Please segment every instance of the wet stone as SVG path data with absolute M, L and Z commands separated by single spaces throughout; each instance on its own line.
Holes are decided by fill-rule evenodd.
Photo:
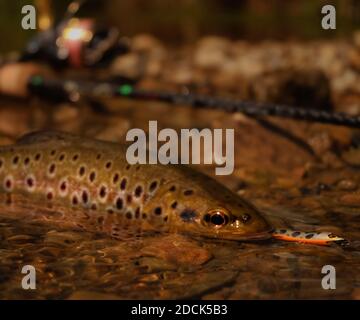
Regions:
M 141 252 L 145 255 L 151 255 L 165 260 L 171 262 L 181 264 L 200 265 L 206 263 L 211 257 L 211 253 L 205 249 L 201 248 L 196 242 L 188 240 L 187 238 L 177 235 L 172 235 L 163 239 L 155 240 L 149 245 L 143 248 Z
M 348 191 L 352 191 L 356 189 L 357 189 L 358 186 L 356 182 L 352 180 L 349 179 L 345 179 L 338 182 L 337 187 L 341 190 Z
M 355 207 L 360 207 L 360 194 L 352 193 L 350 194 L 346 194 L 342 196 L 339 200 L 340 203 L 344 205 Z

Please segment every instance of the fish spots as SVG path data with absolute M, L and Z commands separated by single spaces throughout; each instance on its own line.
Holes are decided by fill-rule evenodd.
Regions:
M 9 175 L 7 175 L 4 180 L 3 183 L 3 187 L 6 192 L 11 192 L 13 190 L 14 182 L 13 176 Z
M 130 204 L 132 203 L 132 197 L 129 193 L 126 198 L 127 199 L 127 203 Z
M 48 201 L 52 201 L 54 198 L 54 190 L 51 188 L 47 188 L 46 193 L 46 198 Z
M 102 158 L 102 154 L 97 154 L 96 159 L 96 160 L 100 160 Z
M 25 182 L 26 190 L 29 192 L 33 192 L 35 188 L 35 179 L 34 175 L 31 174 L 29 175 L 25 178 Z
M 186 196 L 188 196 L 193 195 L 194 191 L 190 189 L 186 190 L 185 190 L 183 194 Z
M 305 236 L 306 239 L 310 239 L 314 237 L 314 233 L 310 233 Z
M 176 209 L 178 204 L 178 203 L 179 202 L 175 201 L 171 204 L 171 208 L 174 209 Z
M 142 194 L 143 190 L 142 186 L 139 185 L 135 188 L 134 193 L 134 194 L 136 198 L 140 198 Z
M 63 152 L 59 157 L 58 160 L 59 162 L 63 162 L 65 160 L 66 156 Z
M 135 218 L 138 219 L 140 218 L 140 207 L 137 207 L 135 211 Z
M 112 184 L 117 184 L 120 178 L 120 177 L 119 173 L 115 173 L 113 176 L 112 182 L 114 183 Z
M 42 157 L 41 153 L 37 153 L 34 158 L 34 159 L 36 162 L 40 161 L 41 157 Z
M 162 208 L 160 207 L 156 207 L 154 210 L 154 214 L 159 216 L 160 215 L 162 214 Z
M 147 213 L 142 213 L 142 219 L 147 219 Z
M 30 163 L 30 158 L 29 157 L 25 157 L 24 160 L 24 166 L 28 166 Z
M 125 168 L 125 170 L 129 170 L 131 167 L 132 166 L 128 164 Z
M 127 183 L 127 179 L 125 178 L 123 178 L 120 183 L 120 190 L 125 190 L 126 188 Z
M 78 153 L 77 155 L 76 153 L 74 156 L 73 154 L 72 161 L 74 162 L 78 161 L 79 157 Z
M 291 234 L 293 237 L 298 237 L 301 233 L 302 232 L 296 231 Z
M 103 203 L 105 201 L 107 196 L 108 192 L 107 186 L 103 185 L 101 185 L 99 189 L 99 197 Z
M 127 211 L 125 215 L 126 218 L 130 220 L 131 218 L 132 220 L 132 215 L 131 211 Z
M 62 181 L 64 182 L 61 182 L 60 186 L 60 190 L 63 192 L 67 190 L 67 181 Z
M 116 205 L 117 210 L 122 210 L 124 206 L 123 199 L 120 197 L 118 197 L 115 202 L 115 207 Z
M 107 170 L 110 170 L 112 166 L 112 162 L 111 161 L 107 161 L 109 162 L 106 162 L 105 167 Z
M 95 202 L 93 203 L 92 204 L 90 208 L 91 210 L 96 211 L 97 209 L 97 203 Z
M 111 214 L 115 213 L 114 212 L 113 208 L 110 207 L 106 209 L 107 213 Z
M 77 206 L 79 204 L 79 200 L 78 196 L 76 192 L 75 191 L 72 195 L 71 200 L 73 206 Z
M 68 193 L 68 180 L 65 178 L 61 180 L 59 184 L 59 193 L 61 197 L 65 197 Z
M 104 186 L 100 188 L 100 193 L 99 194 L 101 198 L 107 197 L 106 196 L 106 186 L 105 188 Z
M 15 166 L 17 166 L 19 162 L 19 158 L 20 159 L 18 155 L 16 155 L 12 160 L 12 164 Z
M 49 165 L 48 170 L 48 176 L 50 177 L 54 177 L 56 174 L 56 165 L 53 163 Z
M 82 166 L 80 166 L 78 170 L 78 174 L 79 178 L 83 178 L 86 172 L 86 168 L 83 164 Z
M 84 189 L 81 194 L 81 197 L 83 205 L 86 205 L 84 206 L 88 205 L 89 201 L 89 192 L 85 189 Z
M 50 153 L 50 154 L 53 158 L 56 154 L 56 150 L 52 150 Z
M 94 171 L 92 171 L 89 176 L 89 180 L 92 184 L 96 179 L 96 172 Z
M 180 218 L 183 220 L 181 221 L 188 222 L 193 221 L 196 217 L 197 215 L 195 211 L 191 209 L 187 209 L 183 210 L 180 214 Z
M 157 189 L 158 185 L 158 182 L 156 181 L 152 181 L 149 187 L 149 191 L 152 192 L 153 192 Z

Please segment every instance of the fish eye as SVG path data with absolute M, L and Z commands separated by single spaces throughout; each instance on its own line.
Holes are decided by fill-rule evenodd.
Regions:
M 229 221 L 229 215 L 224 212 L 220 210 L 214 210 L 205 214 L 204 219 L 205 222 L 209 225 L 211 225 L 215 227 L 218 227 L 226 225 Z

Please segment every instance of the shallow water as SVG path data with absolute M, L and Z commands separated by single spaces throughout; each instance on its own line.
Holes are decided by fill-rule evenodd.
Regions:
M 0 255 L 1 265 L 0 298 L 5 299 L 80 299 L 84 298 L 105 299 L 169 299 L 192 298 L 214 299 L 293 298 L 359 298 L 360 272 L 360 220 L 356 209 L 334 204 L 334 194 L 330 190 L 320 194 L 304 196 L 287 196 L 287 203 L 282 199 L 254 197 L 254 202 L 260 207 L 274 225 L 303 230 L 334 231 L 350 240 L 350 245 L 343 247 L 336 245 L 326 247 L 283 242 L 275 240 L 243 243 L 232 241 L 224 241 L 201 238 L 196 239 L 177 234 L 140 234 L 129 230 L 123 232 L 122 240 L 113 240 L 104 235 L 85 232 L 32 218 L 23 218 L 23 212 L 37 212 L 38 208 L 13 204 L 0 206 L 0 234 L 1 244 Z M 33 265 L 37 272 L 37 290 L 21 290 L 21 267 L 28 264 Z M 336 290 L 323 290 L 321 284 L 323 265 L 334 265 L 337 275 Z M 311 204 L 312 209 L 297 205 L 299 201 Z M 280 195 L 287 190 L 277 190 Z
M 359 136 L 356 130 L 345 128 L 278 119 L 265 119 L 291 135 L 282 133 L 243 115 L 230 115 L 219 112 L 198 110 L 183 106 L 169 106 L 165 104 L 111 99 L 101 102 L 108 113 L 95 113 L 88 104 L 79 103 L 76 108 L 66 104 L 50 104 L 34 99 L 30 102 L 1 99 L 0 104 L 0 145 L 12 143 L 18 137 L 30 131 L 50 128 L 123 143 L 127 130 L 134 127 L 148 129 L 148 120 L 158 120 L 159 128 L 235 128 L 235 171 L 231 176 L 217 177 L 222 183 L 256 205 L 276 228 L 284 227 L 306 231 L 330 231 L 349 240 L 349 246 L 316 246 L 270 240 L 255 242 L 222 241 L 175 234 L 143 234 L 127 231 L 122 234 L 123 240 L 113 240 L 106 236 L 73 229 L 62 224 L 53 224 L 25 215 L 41 211 L 40 207 L 26 207 L 15 202 L 10 206 L 0 205 L 0 299 L 26 298 L 31 299 L 170 299 L 191 298 L 214 299 L 299 299 L 341 299 L 345 298 L 360 299 L 360 163 Z M 275 46 L 270 43 L 258 47 L 250 46 L 250 51 L 239 48 L 244 60 L 239 71 L 242 77 L 245 66 L 259 71 L 259 78 L 237 78 L 226 69 L 213 73 L 191 65 L 192 53 L 186 53 L 188 60 L 182 63 L 169 59 L 170 64 L 162 68 L 163 84 L 150 79 L 148 87 L 168 85 L 173 89 L 176 76 L 182 70 L 192 70 L 195 87 L 210 93 L 217 89 L 235 93 L 236 98 L 256 98 L 279 102 L 293 102 L 296 97 L 282 89 L 287 78 L 297 77 L 286 64 L 291 60 L 301 70 L 320 62 L 330 80 L 345 91 L 330 92 L 337 97 L 335 106 L 338 111 L 354 110 L 359 101 L 356 76 L 352 87 L 338 85 L 349 63 L 344 57 L 343 70 L 339 70 L 337 48 L 346 52 L 347 46 L 335 44 L 315 45 L 321 52 L 314 54 L 309 44 L 294 47 L 288 59 L 279 58 L 279 75 L 268 60 L 268 47 Z M 37 271 L 37 290 L 23 290 L 21 286 L 21 267 L 26 264 L 34 265 Z M 323 275 L 321 271 L 324 265 L 333 265 L 336 269 L 336 290 L 324 290 L 321 285 Z M 320 84 L 304 72 L 301 82 L 311 81 L 311 88 L 321 96 Z M 214 174 L 213 166 L 197 166 L 210 175 Z M 274 70 L 269 79 L 260 75 L 269 71 L 267 66 Z M 287 46 L 276 45 L 274 49 L 284 50 L 285 57 Z M 252 60 L 256 52 L 261 54 L 259 59 Z M 317 102 L 315 93 L 310 102 Z M 231 57 L 223 60 L 224 66 Z M 255 89 L 258 82 L 258 97 Z M 182 83 L 175 88 L 181 90 Z M 290 135 L 297 136 L 296 142 Z
M 75 298 L 96 297 L 95 293 L 101 293 L 121 299 L 227 298 L 232 299 L 265 298 L 350 298 L 359 282 L 359 271 L 360 261 L 359 252 L 342 249 L 338 247 L 318 247 L 268 241 L 261 243 L 247 243 L 195 240 L 177 235 L 157 235 L 138 238 L 129 236 L 122 241 L 112 240 L 83 232 L 75 232 L 7 219 L 2 219 L 0 228 L 3 241 L 1 252 L 1 298 Z M 37 290 L 22 290 L 20 286 L 22 276 L 19 268 L 26 264 L 33 265 L 37 271 Z M 337 273 L 337 290 L 322 290 L 321 285 L 321 267 L 328 264 L 335 266 Z

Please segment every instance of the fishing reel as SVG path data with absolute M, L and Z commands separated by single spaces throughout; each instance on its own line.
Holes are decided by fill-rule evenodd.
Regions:
M 53 69 L 70 68 L 89 68 L 104 67 L 116 57 L 129 51 L 129 46 L 126 40 L 120 37 L 120 32 L 115 28 L 99 26 L 93 18 L 80 18 L 76 16 L 82 6 L 89 1 L 73 1 L 68 7 L 64 16 L 59 23 L 37 34 L 27 45 L 24 51 L 16 61 L 9 61 L 0 67 L 0 94 L 21 97 L 26 97 L 31 93 L 51 100 L 77 102 L 76 97 L 94 94 L 92 93 L 94 85 L 89 86 L 83 83 L 80 77 L 77 81 L 63 80 L 52 73 Z M 137 80 L 119 76 L 106 79 L 113 85 L 134 84 Z M 93 97 L 92 101 L 97 100 Z
M 70 67 L 78 68 L 83 67 L 92 67 L 103 66 L 109 63 L 115 57 L 129 51 L 129 47 L 127 41 L 121 37 L 118 29 L 111 27 L 104 27 L 97 24 L 93 18 L 79 18 L 75 16 L 86 1 L 75 1 L 70 4 L 62 20 L 56 25 L 36 35 L 28 44 L 20 59 L 21 62 L 30 61 L 45 61 L 55 68 Z

